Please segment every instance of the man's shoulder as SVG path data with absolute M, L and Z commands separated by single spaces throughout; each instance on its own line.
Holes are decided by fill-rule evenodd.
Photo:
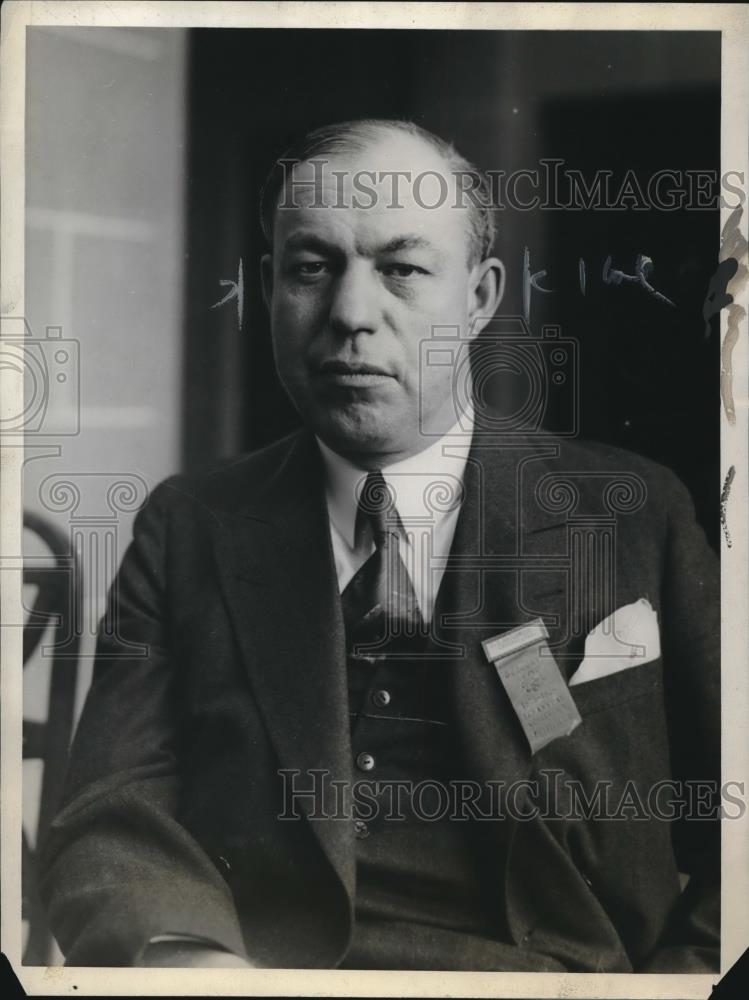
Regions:
M 513 442 L 510 448 L 518 460 L 535 464 L 539 459 L 545 472 L 557 473 L 561 475 L 580 476 L 605 474 L 613 476 L 618 474 L 641 477 L 646 483 L 657 484 L 667 488 L 679 483 L 677 476 L 670 468 L 639 453 L 604 442 L 577 438 L 573 439 L 562 438 L 549 434 L 540 434 Z M 503 449 L 494 447 L 492 451 L 500 463 Z
M 582 439 L 566 440 L 552 437 L 548 440 L 558 448 L 558 463 L 560 470 L 587 472 L 607 472 L 639 475 L 649 481 L 657 481 L 666 484 L 676 480 L 675 473 L 666 466 L 639 453 L 605 442 Z
M 584 440 L 576 440 L 564 444 L 560 451 L 560 468 L 565 468 L 573 472 L 577 470 L 593 479 L 602 476 L 612 491 L 611 498 L 615 504 L 619 500 L 628 506 L 627 494 L 642 494 L 642 510 L 647 513 L 664 512 L 674 507 L 683 508 L 693 517 L 691 493 L 676 471 L 669 466 L 639 453 L 607 443 Z
M 601 509 L 634 513 L 639 511 L 639 516 L 661 522 L 676 507 L 689 512 L 691 505 L 690 494 L 675 472 L 668 467 L 638 453 L 604 442 L 579 439 L 566 439 L 545 434 L 512 443 L 508 448 L 492 446 L 482 457 L 486 485 L 499 504 L 513 501 L 516 489 L 527 502 L 560 515 L 567 509 L 574 509 L 580 514 Z
M 151 495 L 151 502 L 169 507 L 187 505 L 212 510 L 230 512 L 246 508 L 264 497 L 270 485 L 282 471 L 295 451 L 300 450 L 306 442 L 304 431 L 297 431 L 256 451 L 218 461 L 208 468 L 194 473 L 173 475 L 159 483 Z

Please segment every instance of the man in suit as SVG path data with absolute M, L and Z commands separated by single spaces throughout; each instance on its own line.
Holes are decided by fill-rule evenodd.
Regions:
M 278 371 L 306 426 L 286 439 L 201 477 L 174 477 L 157 488 L 143 510 L 111 596 L 113 629 L 102 628 L 94 678 L 74 744 L 65 801 L 45 849 L 43 883 L 53 928 L 69 964 L 691 972 L 716 970 L 718 960 L 719 869 L 715 790 L 719 774 L 718 604 L 715 559 L 696 523 L 687 492 L 667 469 L 612 448 L 559 441 L 528 425 L 499 424 L 481 407 L 465 357 L 468 344 L 489 324 L 501 299 L 503 270 L 490 253 L 494 231 L 477 172 L 450 145 L 409 123 L 359 121 L 316 131 L 278 163 L 264 191 L 262 216 L 271 249 L 262 264 Z M 700 781 L 702 817 L 684 795 Z

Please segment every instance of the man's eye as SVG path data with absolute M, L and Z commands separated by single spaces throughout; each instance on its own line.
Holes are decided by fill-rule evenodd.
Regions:
M 388 264 L 382 267 L 382 271 L 386 276 L 400 278 L 407 278 L 428 273 L 425 269 L 413 264 L 399 263 Z
M 300 277 L 313 277 L 324 273 L 327 266 L 325 261 L 303 261 L 298 263 L 294 266 L 294 270 Z

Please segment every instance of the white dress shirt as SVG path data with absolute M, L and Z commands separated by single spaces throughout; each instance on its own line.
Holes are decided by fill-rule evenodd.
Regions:
M 463 479 L 472 433 L 473 415 L 464 414 L 460 424 L 422 451 L 404 460 L 383 468 L 381 472 L 392 492 L 403 529 L 400 553 L 408 571 L 424 622 L 431 622 L 436 596 L 444 573 L 445 561 L 450 552 L 463 495 Z M 368 474 L 331 449 L 318 438 L 325 466 L 326 495 L 333 552 L 340 593 L 374 550 L 374 542 L 369 532 L 356 548 L 355 527 L 359 493 Z

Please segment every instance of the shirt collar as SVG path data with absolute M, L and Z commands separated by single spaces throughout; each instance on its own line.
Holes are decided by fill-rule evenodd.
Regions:
M 410 519 L 427 519 L 435 526 L 462 501 L 462 483 L 473 430 L 474 416 L 472 408 L 468 408 L 457 423 L 442 437 L 417 454 L 381 469 L 384 479 L 394 492 L 398 513 L 407 527 Z M 358 492 L 368 473 L 332 450 L 318 436 L 317 440 L 322 454 L 325 470 L 326 497 L 330 519 L 347 544 L 354 550 Z

